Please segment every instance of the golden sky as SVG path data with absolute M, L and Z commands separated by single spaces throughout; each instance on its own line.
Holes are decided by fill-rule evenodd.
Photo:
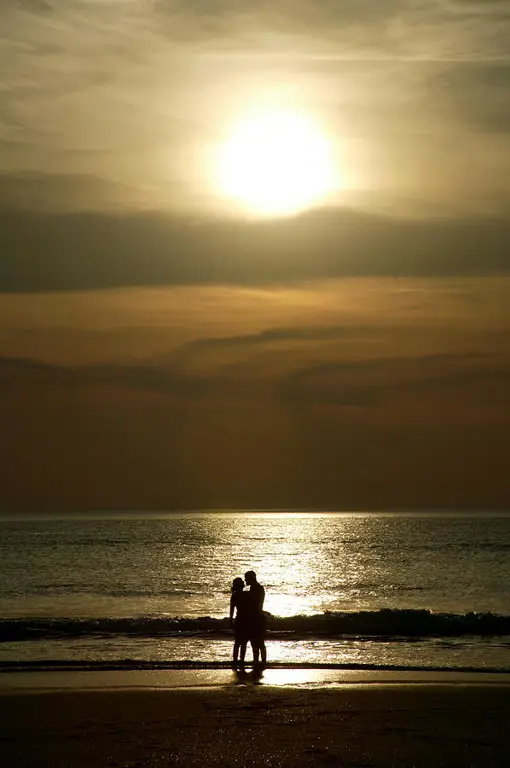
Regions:
M 510 4 L 493 0 L 417 0 L 274 2 L 139 0 L 0 1 L 0 371 L 2 440 L 0 504 L 5 509 L 264 507 L 476 507 L 509 505 L 510 243 Z M 217 159 L 225 147 L 249 195 L 275 195 L 274 168 L 299 134 L 302 119 L 317 127 L 313 153 L 305 141 L 287 161 L 285 195 L 296 192 L 308 157 L 306 182 L 325 156 L 334 182 L 322 195 L 299 197 L 300 210 L 252 209 L 225 194 Z M 286 132 L 271 154 L 259 129 L 283 123 Z

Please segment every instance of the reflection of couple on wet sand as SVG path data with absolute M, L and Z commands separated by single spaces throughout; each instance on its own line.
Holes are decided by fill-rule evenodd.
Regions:
M 245 582 L 239 577 L 233 580 L 230 604 L 230 625 L 234 630 L 233 663 L 235 667 L 239 664 L 244 666 L 247 645 L 249 641 L 252 647 L 254 665 L 266 665 L 266 649 L 264 640 L 265 630 L 265 616 L 263 610 L 265 595 L 264 587 L 258 582 L 254 571 L 246 571 L 245 576 L 246 585 L 250 588 L 245 590 Z

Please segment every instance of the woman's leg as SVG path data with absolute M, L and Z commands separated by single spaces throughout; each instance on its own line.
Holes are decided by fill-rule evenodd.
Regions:
M 240 644 L 237 640 L 234 641 L 233 652 L 233 664 L 237 664 L 239 652 Z

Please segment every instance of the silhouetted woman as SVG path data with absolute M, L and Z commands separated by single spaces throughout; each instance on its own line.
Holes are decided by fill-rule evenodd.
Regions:
M 250 638 L 253 608 L 251 598 L 249 592 L 244 591 L 244 582 L 242 578 L 238 577 L 233 580 L 230 602 L 230 626 L 234 628 L 233 666 L 236 667 L 239 659 L 241 666 L 244 666 L 247 644 Z

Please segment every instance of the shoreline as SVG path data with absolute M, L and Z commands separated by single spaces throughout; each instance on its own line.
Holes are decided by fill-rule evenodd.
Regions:
M 0 675 L 7 672 L 54 671 L 99 671 L 130 670 L 159 670 L 163 671 L 180 670 L 213 670 L 232 669 L 232 660 L 209 661 L 186 659 L 170 661 L 149 660 L 124 658 L 115 660 L 87 660 L 59 659 L 37 660 L 0 660 Z M 265 669 L 289 669 L 369 672 L 378 671 L 401 673 L 413 672 L 428 673 L 448 672 L 455 673 L 481 674 L 486 673 L 493 674 L 510 675 L 510 668 L 485 666 L 404 665 L 365 663 L 268 661 Z M 245 664 L 246 669 L 254 666 L 253 660 L 247 660 Z
M 75 692 L 86 691 L 115 691 L 156 690 L 165 691 L 217 689 L 222 690 L 239 686 L 244 687 L 255 686 L 259 689 L 341 690 L 346 688 L 403 687 L 456 687 L 465 686 L 483 688 L 510 687 L 510 673 L 483 671 L 435 670 L 351 669 L 314 666 L 281 665 L 269 665 L 262 671 L 254 670 L 250 664 L 243 670 L 232 670 L 230 665 L 203 667 L 139 668 L 125 666 L 121 668 L 84 669 L 78 666 L 69 668 L 19 669 L 0 672 L 0 695 L 63 691 Z

